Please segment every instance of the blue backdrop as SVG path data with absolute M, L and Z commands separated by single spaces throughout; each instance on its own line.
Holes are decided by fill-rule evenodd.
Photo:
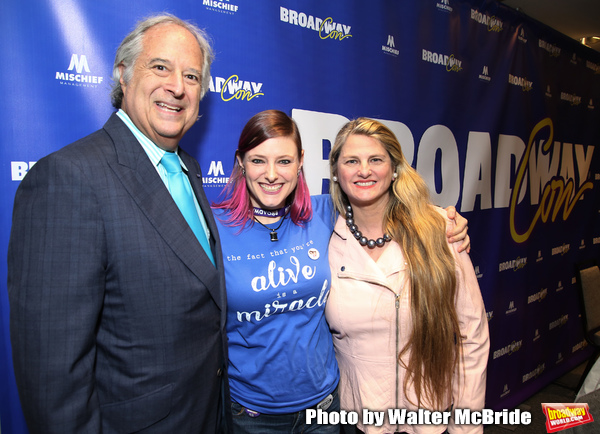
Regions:
M 202 117 L 180 144 L 201 162 L 208 199 L 216 199 L 230 173 L 239 132 L 247 120 L 258 111 L 275 107 L 289 113 L 299 124 L 305 148 L 307 177 L 313 194 L 328 190 L 328 153 L 338 128 L 348 119 L 364 115 L 382 120 L 395 131 L 408 158 L 426 179 L 437 205 L 455 205 L 469 220 L 473 259 L 488 313 L 491 341 L 486 406 L 493 409 L 512 408 L 591 354 L 583 338 L 574 271 L 576 262 L 600 255 L 600 159 L 595 148 L 600 141 L 600 54 L 494 1 L 457 0 L 397 1 L 337 0 L 333 1 L 163 0 L 124 1 L 45 0 L 5 0 L 0 3 L 0 57 L 5 61 L 0 90 L 5 99 L 5 113 L 0 119 L 0 279 L 0 414 L 3 433 L 26 433 L 14 381 L 8 325 L 9 310 L 6 287 L 6 257 L 14 195 L 21 179 L 39 158 L 101 127 L 113 110 L 108 95 L 115 49 L 138 19 L 163 10 L 194 21 L 213 37 L 216 53 L 209 93 L 201 104 Z

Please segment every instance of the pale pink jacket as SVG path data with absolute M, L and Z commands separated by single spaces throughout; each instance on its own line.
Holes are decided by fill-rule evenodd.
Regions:
M 387 409 L 399 409 L 418 410 L 403 393 L 403 384 L 406 372 L 397 361 L 397 356 L 409 338 L 411 329 L 407 267 L 400 246 L 392 241 L 376 263 L 348 230 L 344 218 L 339 216 L 329 246 L 329 260 L 332 272 L 332 284 L 326 307 L 326 316 L 331 328 L 341 375 L 340 386 L 341 409 L 359 413 L 358 428 L 367 433 L 392 433 L 397 430 L 411 433 L 441 433 L 447 428 L 450 433 L 483 433 L 483 426 L 459 425 L 393 425 L 388 425 Z M 454 386 L 452 402 L 447 402 L 442 411 L 452 407 L 480 410 L 484 407 L 486 374 L 489 346 L 487 317 L 474 269 L 467 253 L 457 253 L 456 246 L 450 245 L 456 259 L 458 288 L 456 304 L 463 342 L 464 362 L 457 372 L 459 388 Z M 362 424 L 362 409 L 386 412 L 385 424 L 380 427 Z M 446 212 L 440 209 L 449 226 L 453 224 L 446 216 Z M 422 403 L 421 407 L 433 410 L 431 405 Z M 416 397 L 412 394 L 411 401 L 416 403 Z

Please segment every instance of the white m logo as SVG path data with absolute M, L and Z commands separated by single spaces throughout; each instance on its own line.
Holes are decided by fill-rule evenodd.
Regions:
M 484 66 L 483 69 L 482 74 L 486 76 L 489 74 L 488 67 L 489 66 Z
M 216 176 L 223 175 L 224 175 L 224 171 L 223 169 L 222 162 L 220 161 L 211 161 L 209 168 L 208 175 Z
M 389 47 L 395 48 L 394 37 L 392 35 L 388 35 L 388 39 L 387 44 Z
M 79 58 L 77 54 L 72 54 L 71 60 L 68 69 L 69 70 L 77 69 L 76 70 L 79 75 L 84 70 L 89 73 L 90 71 L 87 61 L 87 59 L 85 55 L 81 55 Z

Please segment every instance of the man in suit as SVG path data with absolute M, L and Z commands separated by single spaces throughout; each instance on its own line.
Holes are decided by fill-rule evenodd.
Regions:
M 202 189 L 199 163 L 178 147 L 179 141 L 198 118 L 199 102 L 208 89 L 212 50 L 202 30 L 169 14 L 145 19 L 125 38 L 118 49 L 113 72 L 113 105 L 119 110 L 111 116 L 102 129 L 40 160 L 24 178 L 16 194 L 8 260 L 8 287 L 11 311 L 10 326 L 15 374 L 24 415 L 31 432 L 84 433 L 140 432 L 173 433 L 214 433 L 224 429 L 225 402 L 229 402 L 226 373 L 225 294 L 221 247 L 212 213 Z M 177 206 L 162 157 L 176 152 L 193 194 L 197 220 L 206 222 L 203 231 L 205 250 Z

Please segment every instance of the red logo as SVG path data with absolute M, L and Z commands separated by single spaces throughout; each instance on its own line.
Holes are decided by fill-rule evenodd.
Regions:
M 546 428 L 548 433 L 552 433 L 587 423 L 593 422 L 593 417 L 589 411 L 589 407 L 587 403 L 570 403 L 566 404 L 554 403 L 542 403 L 542 409 L 546 417 Z

